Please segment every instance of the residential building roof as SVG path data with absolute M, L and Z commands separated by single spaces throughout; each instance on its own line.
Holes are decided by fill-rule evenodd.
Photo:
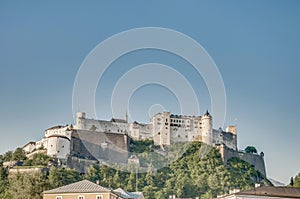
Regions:
M 287 198 L 300 198 L 300 188 L 288 187 L 281 187 L 269 186 L 265 186 L 263 187 L 259 187 L 249 190 L 240 191 L 231 193 L 232 194 L 223 195 L 218 197 L 219 199 L 223 198 L 227 198 L 231 196 L 245 196 L 245 195 L 249 196 L 253 196 L 260 197 L 258 196 L 264 197 L 268 197 Z
M 254 189 L 242 191 L 237 193 L 237 195 L 250 195 L 263 196 L 280 197 L 299 198 L 300 198 L 300 188 L 288 187 L 280 187 L 267 186 L 263 187 L 259 187 Z
M 44 193 L 42 194 L 48 194 L 65 193 L 97 193 L 106 192 L 110 192 L 112 191 L 108 188 L 106 188 L 94 183 L 87 180 L 83 180 L 81 181 L 64 186 L 54 189 L 42 192 Z

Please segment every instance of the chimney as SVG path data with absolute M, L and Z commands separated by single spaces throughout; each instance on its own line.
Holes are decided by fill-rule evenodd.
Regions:
M 96 180 L 96 184 L 99 185 L 99 180 Z

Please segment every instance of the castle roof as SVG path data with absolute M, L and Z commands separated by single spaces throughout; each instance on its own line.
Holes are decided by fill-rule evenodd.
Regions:
M 64 186 L 54 189 L 42 192 L 44 193 L 42 194 L 49 194 L 66 193 L 98 193 L 107 192 L 111 192 L 111 190 L 109 188 L 103 187 L 90 181 L 86 180 L 84 180 Z
M 112 118 L 110 121 L 110 122 L 121 123 L 127 123 L 127 121 L 123 119 Z
M 47 136 L 47 138 L 51 138 L 54 137 L 66 139 L 70 141 L 71 141 L 70 138 L 69 138 L 66 136 L 54 134 L 53 135 Z
M 24 148 L 29 145 L 35 145 L 37 143 L 35 142 L 31 141 L 29 142 L 22 147 L 23 148 Z
M 207 116 L 211 116 L 209 112 L 208 113 L 208 109 L 204 115 Z
M 46 128 L 46 132 L 48 130 L 58 129 L 63 128 L 69 125 L 61 126 L 63 125 L 57 125 L 52 127 L 51 127 L 47 129 Z

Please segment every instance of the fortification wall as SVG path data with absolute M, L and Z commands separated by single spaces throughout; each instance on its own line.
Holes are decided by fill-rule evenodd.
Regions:
M 222 159 L 225 165 L 226 163 L 227 165 L 227 161 L 231 158 L 235 157 L 245 161 L 254 166 L 255 169 L 259 171 L 266 176 L 266 173 L 264 159 L 261 155 L 256 154 L 252 154 L 236 151 L 229 148 L 223 145 L 219 147 L 218 147 L 221 154 Z
M 212 134 L 212 141 L 214 145 L 218 146 L 223 144 L 230 148 L 234 150 L 237 150 L 237 135 L 233 134 L 229 132 L 225 132 L 220 129 L 219 130 L 213 129 Z
M 71 156 L 73 156 L 85 159 L 98 160 L 102 160 L 110 162 L 119 163 L 126 163 L 128 158 L 129 152 L 129 140 L 128 135 L 124 134 L 112 133 L 108 133 L 92 131 L 82 130 L 72 130 L 71 149 Z

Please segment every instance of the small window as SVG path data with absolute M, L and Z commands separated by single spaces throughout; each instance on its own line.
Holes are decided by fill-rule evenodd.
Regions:
M 84 199 L 84 196 L 78 196 L 78 199 Z
M 62 196 L 56 196 L 56 199 L 62 199 Z
M 98 195 L 97 194 L 96 199 L 103 199 L 103 196 L 102 195 Z

